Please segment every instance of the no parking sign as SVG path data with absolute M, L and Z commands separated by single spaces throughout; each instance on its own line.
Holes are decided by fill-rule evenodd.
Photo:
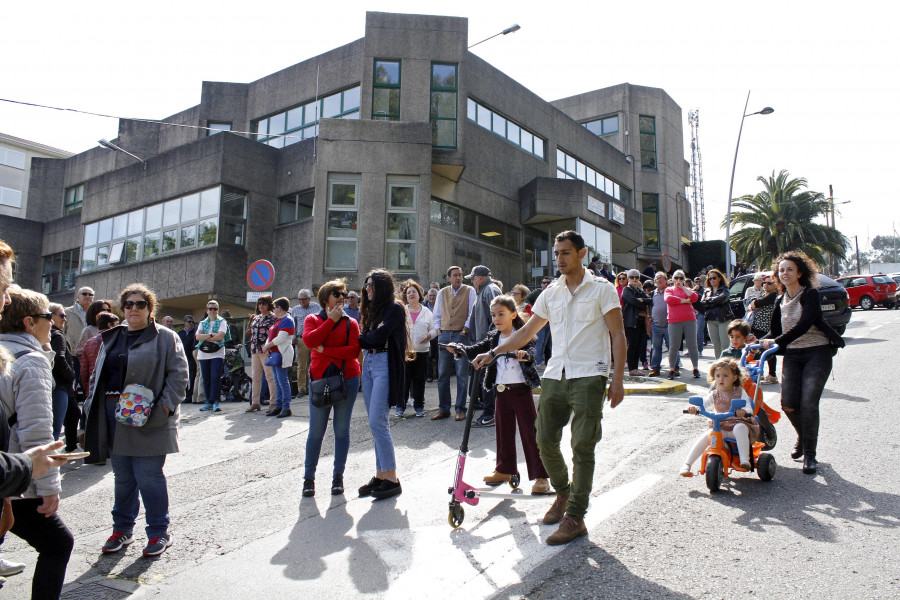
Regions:
M 256 260 L 249 268 L 247 272 L 247 283 L 253 290 L 262 291 L 271 286 L 274 280 L 275 274 L 275 268 L 268 260 Z

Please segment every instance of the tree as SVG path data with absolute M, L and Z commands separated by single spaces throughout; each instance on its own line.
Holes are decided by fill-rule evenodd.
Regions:
M 873 262 L 890 263 L 900 262 L 900 239 L 895 235 L 878 235 L 872 239 L 871 244 L 874 253 Z
M 823 193 L 807 190 L 807 180 L 803 178 L 791 179 L 788 171 L 782 169 L 776 178 L 773 170 L 771 178 L 757 177 L 765 189 L 754 195 L 745 195 L 732 201 L 731 226 L 735 230 L 731 237 L 732 246 L 738 253 L 740 261 L 749 264 L 758 262 L 761 268 L 767 268 L 780 253 L 790 250 L 802 250 L 815 262 L 821 265 L 827 263 L 826 252 L 842 260 L 850 246 L 849 240 L 835 228 L 813 222 L 816 218 L 824 216 L 831 210 Z M 722 227 L 726 226 L 727 218 L 723 220 Z

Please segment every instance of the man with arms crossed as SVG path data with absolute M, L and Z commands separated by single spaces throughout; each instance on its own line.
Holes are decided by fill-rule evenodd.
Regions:
M 533 315 L 526 325 L 489 353 L 479 355 L 473 362 L 477 369 L 491 360 L 491 355 L 514 351 L 522 347 L 549 321 L 554 343 L 551 357 L 543 376 L 536 428 L 541 458 L 558 496 L 542 521 L 546 524 L 559 523 L 559 528 L 546 539 L 549 545 L 565 544 L 587 533 L 583 518 L 588 508 L 594 469 L 594 447 L 601 437 L 602 410 L 610 371 L 610 339 L 615 367 L 608 393 L 611 407 L 615 408 L 624 398 L 623 378 L 626 359 L 626 346 L 621 308 L 615 289 L 609 282 L 595 278 L 582 265 L 586 250 L 583 238 L 574 231 L 566 231 L 555 236 L 554 253 L 561 276 L 539 296 L 533 308 Z M 562 431 L 570 418 L 573 456 L 572 480 L 560 449 Z

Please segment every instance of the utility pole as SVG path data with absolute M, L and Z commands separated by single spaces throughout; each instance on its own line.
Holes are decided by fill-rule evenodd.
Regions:
M 833 188 L 831 184 L 829 184 L 829 198 L 831 217 L 831 225 L 832 229 L 836 229 L 835 222 L 834 203 Z M 829 274 L 833 277 L 837 276 L 836 269 L 835 258 L 834 253 L 830 253 Z M 826 221 L 827 224 L 827 218 Z
M 857 274 L 860 275 L 861 273 L 860 260 L 858 244 L 858 236 L 855 235 L 856 254 L 857 270 Z

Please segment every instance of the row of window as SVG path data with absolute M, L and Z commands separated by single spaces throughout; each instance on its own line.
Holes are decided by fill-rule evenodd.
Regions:
M 619 117 L 616 115 L 582 123 L 582 125 L 597 136 L 603 136 L 618 133 L 619 129 Z
M 246 193 L 223 186 L 219 186 L 177 198 L 85 225 L 81 271 L 86 272 L 112 264 L 135 262 L 155 257 L 161 254 L 221 244 L 243 245 L 246 222 Z
M 4 147 L 0 147 L 0 165 L 3 165 L 24 170 L 26 158 L 26 154 L 22 152 L 9 148 Z
M 458 76 L 458 66 L 454 64 L 432 63 L 431 70 L 430 103 L 430 116 L 432 127 L 432 146 L 438 148 L 457 148 Z
M 557 148 L 557 177 L 565 179 L 576 179 L 584 181 L 617 200 L 630 204 L 631 191 L 622 187 L 616 182 L 608 178 L 602 173 L 570 154 Z
M 0 186 L 0 205 L 15 208 L 21 208 L 22 204 L 22 191 Z
M 432 198 L 431 202 L 430 217 L 431 223 L 461 234 L 466 235 L 507 250 L 519 251 L 519 229 L 488 216 L 439 200 Z
M 655 117 L 651 116 L 639 115 L 639 122 L 640 138 L 641 168 L 657 170 L 657 157 L 656 138 Z
M 314 191 L 310 190 L 287 196 L 279 199 L 278 210 L 278 225 L 282 225 L 304 219 L 313 216 L 314 196 Z
M 313 100 L 263 119 L 257 120 L 252 129 L 256 135 L 256 140 L 277 148 L 281 148 L 318 135 L 318 123 L 320 118 L 337 118 L 358 119 L 360 104 L 360 85 L 356 86 Z
M 400 121 L 400 95 L 401 73 L 401 60 L 385 60 L 375 59 L 373 73 L 373 87 L 372 120 Z
M 505 139 L 539 158 L 544 159 L 545 153 L 545 140 L 512 120 L 491 110 L 471 98 L 467 98 L 467 115 L 469 120 Z
M 43 257 L 42 280 L 42 293 L 51 294 L 62 291 L 75 289 L 75 279 L 78 273 L 80 248 L 70 250 Z

